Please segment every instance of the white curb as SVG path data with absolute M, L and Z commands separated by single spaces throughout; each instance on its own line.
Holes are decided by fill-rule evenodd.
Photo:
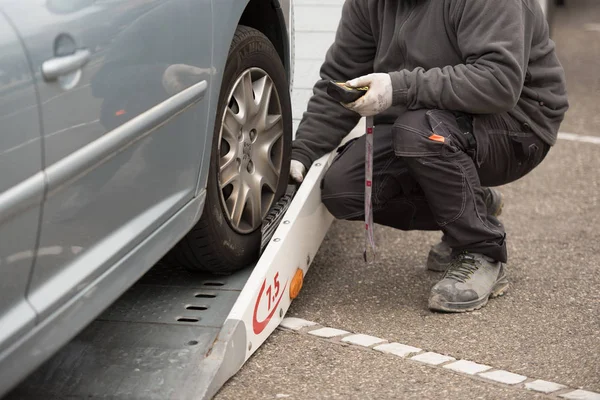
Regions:
M 525 381 L 528 377 L 521 375 L 502 370 L 497 370 L 495 371 L 482 373 L 478 375 L 490 380 L 511 385 L 517 384 Z
M 600 400 L 600 394 L 598 393 L 582 390 L 577 390 L 570 392 L 560 395 L 559 396 L 566 399 L 573 400 Z
M 324 327 L 326 328 L 322 328 L 314 330 L 308 332 L 308 334 L 324 338 L 331 338 L 342 335 L 349 334 L 350 332 L 338 329 Z
M 350 343 L 361 346 L 368 347 L 373 346 L 371 345 L 379 344 L 387 342 L 386 340 L 376 337 L 362 334 L 356 334 L 342 338 L 342 342 Z
M 280 326 L 290 329 L 294 330 L 298 330 L 303 328 L 306 327 L 317 325 L 315 322 L 309 321 L 303 319 L 291 317 L 286 317 L 281 321 Z
M 287 317 L 280 323 L 281 327 L 293 330 L 302 335 L 307 334 L 326 339 L 330 339 L 331 343 L 339 344 L 343 343 L 352 344 L 372 349 L 381 353 L 391 354 L 398 357 L 403 358 L 414 355 L 407 359 L 434 366 L 440 366 L 445 369 L 467 376 L 476 376 L 491 381 L 522 389 L 548 394 L 560 391 L 556 396 L 570 400 L 600 400 L 600 393 L 593 392 L 580 389 L 576 390 L 557 383 L 538 379 L 529 382 L 525 382 L 529 377 L 503 370 L 492 370 L 494 367 L 467 360 L 457 360 L 450 356 L 428 351 L 423 352 L 422 349 L 396 342 L 388 343 L 385 339 L 365 334 L 359 334 L 339 329 L 321 326 L 314 322 L 299 318 Z M 315 326 L 312 330 L 303 330 L 303 328 Z M 339 336 L 344 336 L 339 340 Z
M 566 386 L 552 382 L 541 380 L 534 380 L 536 381 L 529 382 L 524 385 L 528 389 L 544 393 L 551 393 L 562 389 L 566 389 Z
M 420 354 L 411 358 L 413 360 L 432 365 L 438 365 L 450 361 L 454 361 L 455 358 L 432 352 L 428 352 L 426 353 Z
M 374 350 L 379 351 L 385 353 L 392 354 L 401 357 L 405 357 L 411 354 L 418 353 L 422 351 L 422 349 L 398 343 L 389 343 L 374 347 Z
M 471 361 L 464 360 L 460 360 L 453 363 L 445 365 L 442 367 L 452 370 L 472 375 L 491 369 L 491 367 L 486 365 L 476 363 Z

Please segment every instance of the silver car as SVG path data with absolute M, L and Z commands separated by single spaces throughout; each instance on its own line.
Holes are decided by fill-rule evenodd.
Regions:
M 290 0 L 0 0 L 0 397 L 80 331 L 161 258 L 194 269 L 226 273 L 253 263 L 259 255 L 262 221 L 273 203 L 283 194 L 287 186 L 292 130 L 290 88 L 293 60 Z

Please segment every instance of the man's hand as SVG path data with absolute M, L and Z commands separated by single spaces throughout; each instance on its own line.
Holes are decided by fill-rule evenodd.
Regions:
M 295 182 L 300 183 L 303 181 L 305 172 L 306 172 L 304 165 L 300 162 L 296 160 L 292 160 L 291 162 L 290 171 L 290 176 Z
M 349 86 L 354 87 L 361 87 L 368 86 L 369 88 L 366 94 L 354 102 L 343 105 L 347 108 L 356 112 L 364 117 L 376 115 L 388 109 L 392 104 L 393 90 L 390 75 L 386 73 L 374 73 L 351 80 L 345 83 Z

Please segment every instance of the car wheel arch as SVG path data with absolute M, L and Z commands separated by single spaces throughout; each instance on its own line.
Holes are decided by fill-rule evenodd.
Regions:
M 271 42 L 277 51 L 289 77 L 292 66 L 289 48 L 290 44 L 290 39 L 287 32 L 285 18 L 279 0 L 263 1 L 265 0 L 249 0 L 237 25 L 244 25 L 256 29 L 265 35 Z

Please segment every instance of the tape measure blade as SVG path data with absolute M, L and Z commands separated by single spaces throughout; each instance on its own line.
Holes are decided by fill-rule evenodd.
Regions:
M 364 212 L 365 218 L 365 243 L 364 258 L 367 263 L 376 257 L 373 227 L 372 191 L 373 181 L 373 146 L 374 122 L 373 117 L 366 117 L 365 158 L 365 195 L 364 202 L 365 208 Z

